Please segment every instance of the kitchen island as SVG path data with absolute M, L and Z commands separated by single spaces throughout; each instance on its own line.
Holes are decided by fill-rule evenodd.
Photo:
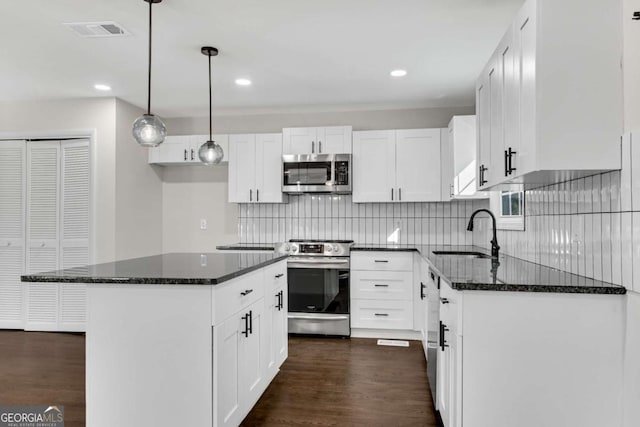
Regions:
M 272 254 L 203 254 L 177 253 L 121 261 L 22 277 L 31 287 L 41 282 L 79 283 L 87 286 L 86 365 L 87 425 L 91 427 L 110 426 L 234 426 L 240 423 L 275 376 L 287 355 L 287 271 L 285 257 Z

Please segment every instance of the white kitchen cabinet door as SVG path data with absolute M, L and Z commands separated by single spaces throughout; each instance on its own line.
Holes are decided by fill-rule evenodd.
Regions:
M 59 218 L 60 185 L 59 181 L 60 171 L 60 143 L 53 141 L 33 141 L 28 144 L 27 155 L 27 229 L 26 268 L 28 273 L 36 273 L 57 270 L 59 265 Z
M 23 325 L 22 313 L 23 309 L 23 287 L 19 277 L 24 272 L 25 213 L 26 141 L 1 141 L 0 146 L 0 288 L 0 328 L 13 329 L 21 329 Z
M 282 165 L 282 134 L 255 134 L 255 166 L 256 170 L 255 189 L 255 201 L 265 203 L 282 203 L 285 196 L 282 194 L 282 180 L 283 176 Z M 251 155 L 247 152 L 245 156 Z
M 316 128 L 285 128 L 283 131 L 283 154 L 310 154 L 317 153 L 317 147 Z
M 60 215 L 60 240 L 61 244 L 60 265 L 61 269 L 84 267 L 90 264 L 89 254 L 90 242 L 90 179 L 89 140 L 73 140 L 61 142 L 61 176 L 60 191 L 61 197 L 60 206 L 61 210 Z
M 268 317 L 264 325 L 266 346 L 265 350 L 266 362 L 265 370 L 268 380 L 277 374 L 276 373 L 288 355 L 287 312 L 287 292 L 285 286 L 270 291 L 265 297 L 265 306 Z
M 190 136 L 168 136 L 163 143 L 156 147 L 149 149 L 153 154 L 154 163 L 175 164 L 184 163 L 189 161 L 191 157 L 192 143 Z
M 417 129 L 415 130 L 396 130 L 396 185 L 398 193 L 397 201 L 408 202 L 416 202 L 437 201 L 441 200 L 440 153 L 441 129 Z
M 248 327 L 248 336 L 241 335 L 239 360 L 240 368 L 240 395 L 247 411 L 255 404 L 264 390 L 266 381 L 264 366 L 264 361 L 267 356 L 265 353 L 266 348 L 265 335 L 262 331 L 265 321 L 264 300 L 259 300 L 242 310 L 243 316 L 249 314 Z
M 230 135 L 229 140 L 229 202 L 234 203 L 245 203 L 255 201 L 256 179 L 256 147 L 255 135 L 250 134 L 244 135 Z
M 371 131 L 353 132 L 353 139 L 353 188 L 352 197 L 354 202 L 387 202 L 395 200 L 397 196 L 395 174 L 396 155 L 395 148 L 395 131 L 388 130 L 384 131 Z
M 504 166 L 504 177 L 517 176 L 519 169 L 517 155 L 520 151 L 520 70 L 518 58 L 519 54 L 519 47 L 517 43 L 516 31 L 513 26 L 503 40 L 501 48 L 501 62 L 503 81 L 503 93 L 504 107 L 503 112 L 504 122 L 503 126 L 504 130 L 504 137 L 503 146 L 504 154 L 503 158 Z
M 489 87 L 490 105 L 490 157 L 491 169 L 487 171 L 488 175 L 488 185 L 492 185 L 504 178 L 504 162 L 503 155 L 504 141 L 503 100 L 503 92 L 502 57 L 499 55 L 495 57 L 488 74 L 487 79 Z
M 440 166 L 441 170 L 440 179 L 441 190 L 440 199 L 442 201 L 450 201 L 454 196 L 455 177 L 454 174 L 454 147 L 453 128 L 450 126 L 441 130 L 440 159 Z
M 536 145 L 536 24 L 537 20 L 535 2 L 528 0 L 518 14 L 514 25 L 515 67 L 516 77 L 519 88 L 518 96 L 515 100 L 517 104 L 510 104 L 509 108 L 516 109 L 519 115 L 518 130 L 520 134 L 518 149 L 513 161 L 517 168 L 516 177 L 535 169 L 536 157 L 535 153 Z
M 476 130 L 476 116 L 472 115 L 466 116 L 454 116 L 450 122 L 448 128 L 452 154 L 452 159 L 451 163 L 453 176 L 451 189 L 453 197 L 457 199 L 468 198 L 485 198 L 488 196 L 481 192 L 476 192 L 476 177 L 477 173 L 476 146 L 477 137 Z
M 335 126 L 333 127 L 328 127 L 316 128 L 317 148 L 316 153 L 325 154 L 347 154 L 352 153 L 352 126 Z
M 214 382 L 215 387 L 213 395 L 213 404 L 216 426 L 220 427 L 227 426 L 238 426 L 242 420 L 243 410 L 240 381 L 242 341 L 245 337 L 241 334 L 245 327 L 245 321 L 240 317 L 244 314 L 239 314 L 234 315 L 219 325 L 213 327 L 214 343 L 214 358 L 213 362 L 214 368 Z
M 489 171 L 494 168 L 491 163 L 491 104 L 490 89 L 488 75 L 488 71 L 483 71 L 483 73 L 478 81 L 476 92 L 476 106 L 477 128 L 476 158 L 477 158 L 476 176 L 477 190 L 487 186 L 489 179 Z

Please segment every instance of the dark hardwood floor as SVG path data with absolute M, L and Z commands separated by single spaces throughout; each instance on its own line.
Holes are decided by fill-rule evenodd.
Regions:
M 289 340 L 289 357 L 272 383 L 242 425 L 253 426 L 438 426 L 427 383 L 424 355 L 420 343 L 412 341 L 409 348 L 376 346 L 376 340 L 360 339 L 333 339 L 296 337 Z M 85 336 L 80 334 L 44 333 L 0 330 L 0 405 L 39 405 L 60 404 L 65 406 L 65 423 L 67 427 L 81 426 L 85 425 Z
M 65 406 L 65 427 L 85 426 L 85 336 L 79 334 L 27 332 L 0 330 L 0 405 L 48 405 L 57 404 Z
M 376 340 L 366 339 L 296 338 L 289 339 L 289 357 L 282 367 L 280 372 L 244 421 L 242 426 L 438 426 L 427 382 L 424 354 L 420 343 L 412 340 L 409 348 L 376 346 Z

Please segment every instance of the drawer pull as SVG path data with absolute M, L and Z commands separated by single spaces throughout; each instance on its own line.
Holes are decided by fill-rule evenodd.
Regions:
M 253 292 L 253 289 L 249 289 L 241 292 L 241 296 L 245 296 Z
M 275 278 L 280 278 L 284 276 L 284 274 L 282 273 L 278 274 L 277 275 L 276 273 Z
M 449 300 L 446 298 L 440 298 L 441 303 L 444 304 L 449 304 Z
M 386 313 L 375 313 L 375 316 L 382 317 L 387 317 L 390 315 Z
M 389 287 L 389 285 L 387 284 L 376 284 L 373 286 L 378 287 Z
M 390 261 L 386 260 L 374 260 L 375 263 L 387 263 Z

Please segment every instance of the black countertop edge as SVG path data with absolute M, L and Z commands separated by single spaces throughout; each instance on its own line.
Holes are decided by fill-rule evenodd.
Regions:
M 275 250 L 275 245 L 263 244 L 232 244 L 228 245 L 224 245 L 216 246 L 216 250 L 227 250 L 248 251 L 271 251 Z
M 404 252 L 420 252 L 417 247 L 405 246 L 375 246 L 359 245 L 355 245 L 349 249 L 352 251 L 383 251 Z
M 452 282 L 450 288 L 461 291 L 469 290 L 490 291 L 517 292 L 554 293 L 581 294 L 597 294 L 620 295 L 626 294 L 626 289 L 621 286 L 617 287 L 613 286 L 605 287 L 592 286 L 548 285 L 503 284 L 499 283 L 495 284 L 491 283 L 474 283 Z
M 138 277 L 118 277 L 108 278 L 104 277 L 78 276 L 71 276 L 65 277 L 41 275 L 25 275 L 21 276 L 21 282 L 62 283 L 113 284 L 137 284 L 160 285 L 217 285 L 280 261 L 286 259 L 289 255 L 282 255 L 251 266 L 243 268 L 229 274 L 214 278 L 178 278 Z

